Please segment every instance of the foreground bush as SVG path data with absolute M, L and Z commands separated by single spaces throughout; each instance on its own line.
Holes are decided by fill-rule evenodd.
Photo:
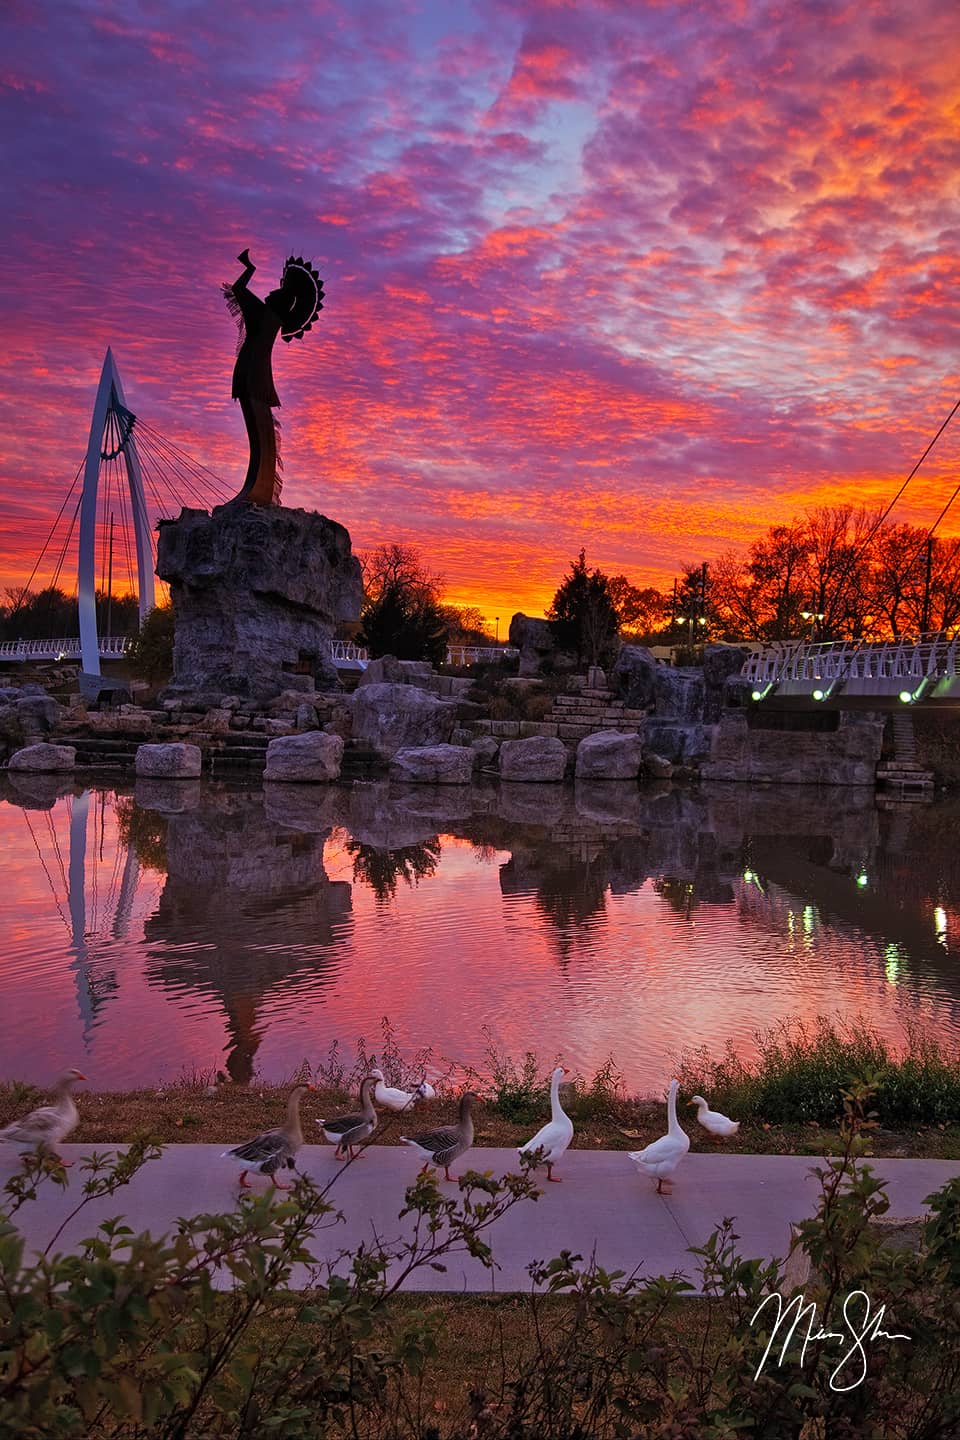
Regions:
M 417 1268 L 443 1269 L 447 1257 L 462 1250 L 490 1262 L 486 1235 L 508 1209 L 535 1193 L 525 1177 L 465 1176 L 456 1199 L 421 1179 L 406 1194 L 404 1213 L 417 1221 L 410 1243 L 374 1243 L 328 1267 L 312 1261 L 307 1242 L 337 1221 L 329 1200 L 303 1179 L 289 1199 L 245 1198 L 231 1215 L 198 1215 L 162 1241 L 108 1220 L 74 1257 L 56 1253 L 56 1235 L 40 1259 L 27 1259 L 15 1218 L 43 1184 L 66 1181 L 56 1162 L 30 1158 L 6 1188 L 5 1219 L 0 1225 L 0 1435 L 23 1437 L 121 1437 L 125 1440 L 351 1436 L 358 1440 L 710 1440 L 743 1435 L 760 1440 L 952 1440 L 960 1431 L 960 1180 L 939 1191 L 918 1252 L 884 1249 L 874 1222 L 888 1208 L 883 1189 L 858 1158 L 866 1090 L 846 1097 L 845 1154 L 822 1167 L 818 1213 L 801 1227 L 800 1242 L 815 1267 L 803 1298 L 818 1305 L 815 1327 L 844 1332 L 841 1311 L 846 1295 L 862 1290 L 885 1329 L 910 1340 L 812 1338 L 802 1352 L 807 1323 L 786 1339 L 763 1302 L 784 1284 L 779 1265 L 741 1258 L 729 1220 L 698 1251 L 706 1300 L 691 1301 L 686 1281 L 610 1274 L 570 1253 L 531 1267 L 532 1295 L 502 1301 L 515 1338 L 486 1356 L 483 1379 L 461 1406 L 445 1398 L 438 1371 L 446 1349 L 461 1364 L 456 1324 L 396 1291 Z M 118 1160 L 89 1157 L 83 1200 L 117 1192 L 155 1152 L 143 1143 Z M 296 1264 L 310 1268 L 310 1289 L 289 1290 Z M 525 1328 L 517 1341 L 517 1307 Z
M 833 1021 L 820 1016 L 813 1025 L 790 1019 L 756 1037 L 757 1058 L 744 1061 L 730 1045 L 719 1059 L 705 1049 L 684 1053 L 676 1070 L 684 1095 L 699 1094 L 709 1097 L 711 1105 L 740 1119 L 785 1123 L 811 1121 L 831 1126 L 844 1112 L 844 1093 L 855 1081 L 870 1081 L 876 1120 L 884 1126 L 956 1124 L 960 1115 L 960 1053 L 917 1028 L 908 1029 L 905 1048 L 896 1054 L 882 1037 L 863 1021 Z

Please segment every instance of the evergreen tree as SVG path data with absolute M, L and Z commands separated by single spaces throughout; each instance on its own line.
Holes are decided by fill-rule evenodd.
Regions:
M 585 557 L 585 549 L 581 549 L 578 559 L 572 563 L 570 574 L 561 582 L 547 613 L 559 646 L 591 664 L 608 664 L 615 658 L 617 648 L 618 616 L 610 591 L 608 578 L 598 569 L 588 570 Z

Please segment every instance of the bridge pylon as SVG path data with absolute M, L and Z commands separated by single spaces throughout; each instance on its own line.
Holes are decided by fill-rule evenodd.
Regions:
M 155 601 L 152 544 L 140 463 L 134 434 L 135 416 L 126 405 L 119 374 L 112 350 L 107 348 L 95 401 L 85 462 L 80 514 L 78 572 L 79 619 L 82 670 L 93 675 L 100 675 L 100 652 L 96 611 L 96 525 L 98 489 L 102 462 L 122 456 L 130 495 L 136 554 L 140 621 L 153 608 Z

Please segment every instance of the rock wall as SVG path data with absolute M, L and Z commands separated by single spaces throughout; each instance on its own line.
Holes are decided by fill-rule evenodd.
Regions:
M 336 672 L 329 658 L 329 644 L 339 621 L 358 618 L 362 594 L 360 563 L 352 554 L 348 530 L 326 517 L 309 511 L 231 503 L 212 512 L 185 509 L 178 520 L 159 522 L 157 574 L 169 584 L 175 619 L 174 674 L 169 694 L 198 694 L 212 698 L 226 694 L 267 701 L 288 688 L 337 688 Z
M 701 766 L 701 779 L 709 781 L 742 781 L 763 783 L 874 786 L 882 742 L 883 722 L 865 714 L 843 713 L 837 730 L 832 732 L 778 730 L 749 726 L 745 713 L 732 711 L 724 715 L 714 730 L 709 760 Z

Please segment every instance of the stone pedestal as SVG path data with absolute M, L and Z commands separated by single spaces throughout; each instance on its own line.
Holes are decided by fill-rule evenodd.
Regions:
M 344 527 L 317 513 L 280 507 L 261 507 L 233 502 L 212 512 L 184 509 L 178 520 L 159 522 L 157 574 L 169 584 L 175 619 L 174 674 L 169 694 L 201 697 L 208 705 L 225 693 L 266 701 L 291 688 L 338 688 L 329 648 L 339 622 L 358 618 L 362 593 L 360 563 L 351 553 L 350 536 Z

